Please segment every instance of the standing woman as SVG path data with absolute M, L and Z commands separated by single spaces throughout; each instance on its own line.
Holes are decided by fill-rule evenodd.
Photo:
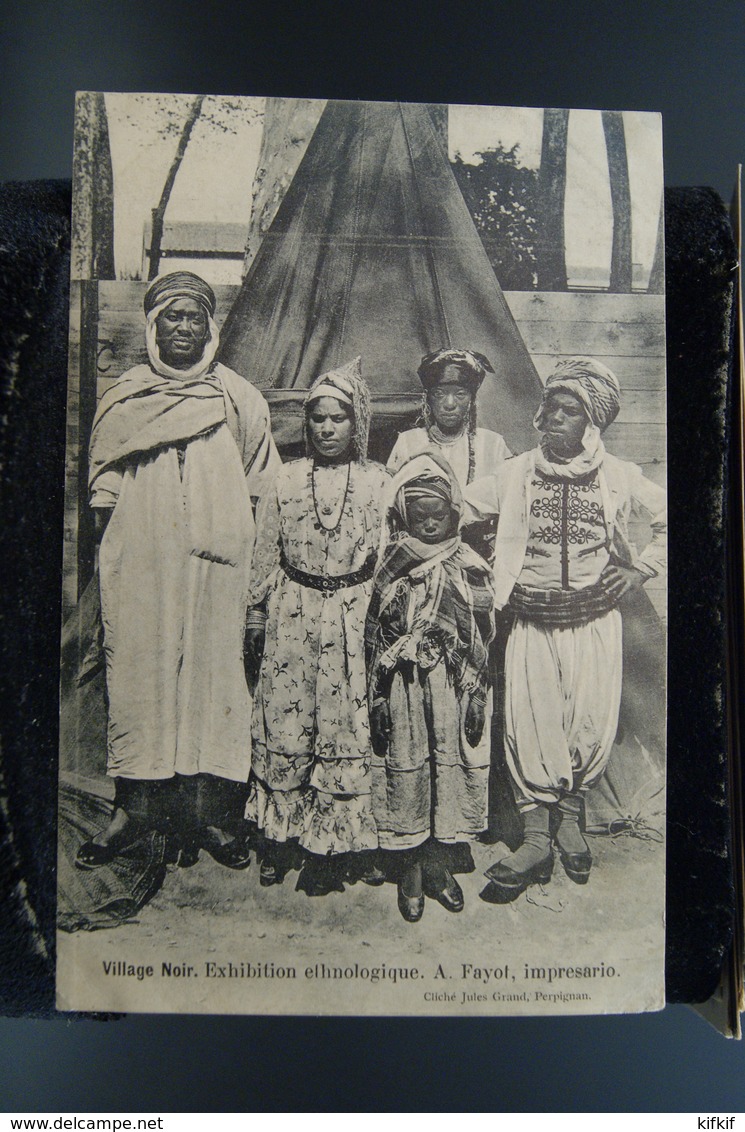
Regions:
M 317 379 L 305 402 L 306 457 L 285 464 L 257 517 L 258 539 L 246 636 L 248 665 L 258 677 L 253 722 L 253 762 L 246 817 L 257 823 L 265 842 L 260 882 L 266 886 L 281 882 L 288 867 L 288 843 L 298 843 L 307 853 L 300 884 L 310 896 L 343 890 L 343 879 L 383 883 L 375 861 L 378 839 L 370 801 L 371 746 L 366 695 L 364 628 L 379 540 L 387 476 L 384 467 L 366 460 L 370 415 L 370 396 L 357 359 Z
M 445 458 L 453 470 L 462 490 L 476 478 L 490 474 L 495 466 L 512 455 L 501 434 L 477 426 L 477 393 L 487 374 L 495 371 L 485 355 L 470 350 L 444 349 L 426 355 L 419 366 L 418 375 L 424 389 L 422 411 L 423 427 L 415 428 L 400 434 L 388 460 L 388 468 L 395 473 L 409 459 L 426 451 L 435 451 Z

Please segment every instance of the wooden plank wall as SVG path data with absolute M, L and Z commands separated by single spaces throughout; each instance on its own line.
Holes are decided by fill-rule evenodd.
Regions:
M 666 401 L 664 296 L 643 294 L 615 295 L 600 293 L 506 292 L 505 297 L 541 378 L 545 379 L 560 359 L 574 355 L 587 354 L 605 363 L 618 377 L 622 388 L 622 403 L 618 418 L 603 436 L 607 448 L 616 455 L 640 465 L 645 475 L 661 486 L 666 486 Z M 645 588 L 661 618 L 666 621 L 666 578 L 655 578 L 646 583 Z M 648 523 L 631 523 L 631 537 L 638 546 L 644 546 L 650 536 Z
M 610 452 L 641 465 L 646 475 L 663 486 L 666 478 L 664 296 L 637 294 L 620 296 L 597 293 L 505 292 L 505 297 L 542 380 L 560 358 L 586 353 L 604 362 L 618 375 L 623 391 L 623 404 L 618 418 L 604 436 Z M 143 338 L 142 299 L 148 284 L 144 282 L 100 282 L 98 286 L 97 371 L 96 380 L 98 398 L 125 370 L 146 359 Z M 73 290 L 71 310 L 66 512 L 65 519 L 65 611 L 69 611 L 77 599 L 77 490 L 80 442 L 85 447 L 88 437 L 78 435 L 81 342 L 80 287 Z M 216 321 L 222 326 L 238 287 L 223 284 L 214 288 L 217 299 Z M 653 580 L 646 587 L 661 616 L 665 614 L 664 580 Z M 643 523 L 632 534 L 641 545 L 649 538 L 648 528 Z

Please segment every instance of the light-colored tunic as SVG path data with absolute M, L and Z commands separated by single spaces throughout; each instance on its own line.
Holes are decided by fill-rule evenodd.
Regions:
M 265 650 L 256 694 L 253 727 L 253 766 L 247 813 L 274 842 L 297 837 L 304 849 L 323 855 L 377 848 L 378 838 L 371 807 L 370 761 L 372 756 L 366 690 L 364 625 L 373 580 L 329 591 L 291 580 L 280 563 L 280 550 L 291 567 L 317 577 L 337 577 L 359 571 L 379 545 L 383 510 L 389 479 L 384 467 L 371 462 L 322 467 L 305 458 L 284 465 L 275 489 L 256 516 L 259 530 L 251 605 L 268 598 Z
M 580 591 L 597 583 L 613 549 L 620 559 L 651 577 L 665 567 L 665 492 L 643 476 L 639 468 L 605 453 L 600 467 L 586 477 L 570 480 L 545 476 L 536 470 L 536 453 L 526 453 L 502 466 L 497 474 L 473 483 L 465 493 L 472 518 L 500 515 L 495 572 L 500 605 L 507 601 L 515 581 L 528 588 Z M 565 794 L 588 789 L 602 776 L 610 755 L 617 727 L 622 683 L 622 627 L 619 609 L 612 609 L 584 624 L 554 628 L 518 615 L 508 638 L 505 662 L 505 751 L 519 807 L 556 802 Z M 628 540 L 629 517 L 644 513 L 652 519 L 652 538 L 640 555 Z
M 433 441 L 425 428 L 416 428 L 402 433 L 398 436 L 388 461 L 388 468 L 395 473 L 408 459 L 427 451 L 438 451 L 449 463 L 461 488 L 465 488 L 468 481 L 469 459 L 469 445 L 467 432 L 462 432 L 453 442 Z M 501 435 L 488 429 L 477 428 L 474 437 L 474 479 L 494 473 L 495 468 L 512 454 Z
M 190 429 L 198 428 L 199 413 L 222 416 L 207 432 L 176 439 L 169 435 L 168 412 L 148 424 L 148 447 L 108 467 L 93 482 L 91 505 L 113 509 L 101 543 L 99 564 L 108 696 L 108 774 L 125 778 L 164 779 L 180 774 L 207 773 L 238 782 L 247 782 L 250 766 L 251 703 L 243 668 L 243 633 L 255 529 L 250 497 L 260 497 L 273 481 L 280 463 L 271 438 L 268 408 L 258 389 L 221 364 L 202 385 L 214 384 L 218 397 L 202 402 L 192 397 Z M 138 400 L 136 390 L 158 384 L 159 396 L 165 387 L 174 405 L 182 403 L 178 381 L 155 377 L 146 365 L 126 373 L 120 381 L 133 390 L 132 403 Z M 126 443 L 127 400 L 116 403 L 116 386 L 112 388 L 117 433 Z

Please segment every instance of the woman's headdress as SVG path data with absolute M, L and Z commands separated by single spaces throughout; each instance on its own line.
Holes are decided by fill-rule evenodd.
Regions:
M 188 271 L 179 271 L 163 275 L 154 280 L 146 291 L 143 302 L 146 316 L 156 307 L 161 307 L 177 299 L 189 298 L 198 301 L 205 309 L 208 316 L 213 317 L 216 309 L 216 300 L 214 292 L 208 283 L 196 274 Z
M 371 417 L 371 400 L 369 388 L 361 373 L 361 360 L 359 356 L 348 363 L 317 378 L 311 387 L 304 401 L 306 449 L 310 455 L 312 450 L 307 432 L 307 414 L 313 402 L 323 397 L 331 397 L 351 409 L 354 429 L 353 444 L 355 458 L 361 462 L 366 460 Z
M 404 463 L 393 478 L 390 489 L 392 500 L 389 510 L 393 513 L 392 518 L 407 530 L 409 524 L 408 507 L 414 499 L 433 498 L 443 499 L 450 505 L 456 524 L 462 513 L 463 507 L 462 492 L 454 473 L 446 459 L 436 452 L 424 452 L 413 457 Z
M 475 351 L 460 349 L 441 349 L 423 357 L 417 372 L 424 390 L 430 390 L 440 383 L 447 367 L 454 366 L 459 370 L 462 384 L 473 393 L 478 391 L 487 373 L 494 373 L 492 365 L 486 356 Z

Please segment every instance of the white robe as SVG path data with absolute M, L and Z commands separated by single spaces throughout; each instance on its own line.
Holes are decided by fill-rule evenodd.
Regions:
M 109 706 L 108 773 L 113 776 L 152 780 L 204 772 L 241 783 L 247 781 L 250 768 L 251 701 L 243 670 L 243 635 L 255 530 L 250 497 L 260 496 L 273 479 L 280 463 L 271 438 L 267 405 L 258 390 L 225 366 L 215 367 L 226 403 L 225 423 L 175 446 L 155 447 L 104 471 L 93 484 L 92 506 L 114 507 L 101 544 L 99 563 Z

